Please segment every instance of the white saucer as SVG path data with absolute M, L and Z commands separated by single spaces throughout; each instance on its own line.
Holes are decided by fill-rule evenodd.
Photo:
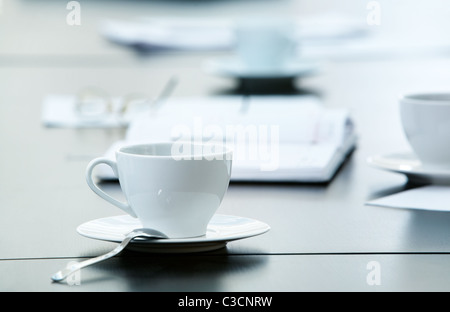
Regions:
M 318 68 L 318 64 L 309 60 L 299 60 L 299 59 L 291 61 L 278 69 L 274 70 L 257 70 L 246 67 L 235 57 L 230 57 L 226 58 L 217 58 L 206 60 L 203 65 L 204 70 L 209 73 L 221 76 L 248 79 L 280 79 L 291 78 L 313 74 Z
M 209 251 L 225 247 L 228 242 L 235 240 L 242 239 L 262 234 L 271 229 L 268 225 L 259 221 L 243 217 L 223 215 L 214 215 L 208 226 L 206 235 L 199 237 L 176 239 L 165 239 L 139 240 L 134 241 L 129 245 L 128 249 L 142 252 L 169 253 L 185 253 Z M 121 242 L 126 234 L 134 229 L 142 227 L 139 220 L 128 215 L 120 215 L 93 220 L 80 225 L 77 229 L 78 233 L 89 238 L 114 242 Z
M 410 182 L 422 184 L 450 184 L 450 169 L 443 169 L 441 170 L 424 168 L 420 160 L 411 152 L 405 152 L 401 153 L 395 153 L 383 155 L 378 155 L 368 158 L 368 163 L 373 166 L 381 169 L 393 172 L 405 174 L 408 178 Z

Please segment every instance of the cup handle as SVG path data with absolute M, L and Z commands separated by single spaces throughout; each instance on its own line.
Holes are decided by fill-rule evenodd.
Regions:
M 89 163 L 86 170 L 86 180 L 89 187 L 99 196 L 105 200 L 121 209 L 133 217 L 138 218 L 128 203 L 122 202 L 112 197 L 99 188 L 95 183 L 92 178 L 92 174 L 93 170 L 97 165 L 101 164 L 105 164 L 111 167 L 115 175 L 118 177 L 117 164 L 116 162 L 110 159 L 106 158 L 96 158 Z

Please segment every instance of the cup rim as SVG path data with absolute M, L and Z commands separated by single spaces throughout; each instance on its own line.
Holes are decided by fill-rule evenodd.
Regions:
M 173 154 L 161 155 L 143 154 L 124 151 L 124 149 L 139 148 L 149 146 L 173 146 L 173 144 L 190 144 L 194 146 L 203 146 L 201 147 L 210 146 L 217 146 L 223 149 L 221 152 L 202 153 L 200 154 L 194 152 L 185 154 L 183 154 L 181 158 L 196 159 L 196 157 L 200 156 L 203 158 L 213 158 L 218 156 L 222 156 L 232 154 L 232 149 L 224 144 L 216 143 L 193 142 L 189 141 L 176 141 L 174 142 L 162 142 L 142 143 L 130 144 L 123 146 L 116 150 L 116 154 L 120 154 L 125 155 L 136 157 L 166 159 L 174 159 L 175 156 Z
M 450 91 L 439 91 L 435 92 L 418 92 L 401 94 L 398 99 L 402 102 L 408 102 L 416 104 L 423 104 L 446 105 L 450 105 Z

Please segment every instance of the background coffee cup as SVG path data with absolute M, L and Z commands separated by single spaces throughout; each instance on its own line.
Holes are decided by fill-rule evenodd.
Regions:
M 250 18 L 244 21 L 237 22 L 235 30 L 236 44 L 236 51 L 238 58 L 243 66 L 251 70 L 260 71 L 267 71 L 278 70 L 294 58 L 295 52 L 295 48 L 296 44 L 295 39 L 294 24 L 290 21 L 274 19 L 264 19 Z
M 403 128 L 407 138 L 413 150 L 422 163 L 424 167 L 432 169 L 450 169 L 450 92 L 448 93 L 427 93 L 407 94 L 400 97 L 400 112 Z
M 86 174 L 86 179 L 89 186 L 94 192 L 107 201 L 140 220 L 143 227 L 157 230 L 172 238 L 181 238 L 205 235 L 208 223 L 217 210 L 227 190 L 230 181 L 232 156 L 231 151 L 224 146 L 203 144 L 185 143 L 177 143 L 160 143 L 125 146 L 116 151 L 116 161 L 106 158 L 98 158 L 91 161 L 87 167 Z M 99 188 L 94 182 L 92 177 L 93 169 L 100 164 L 105 164 L 111 167 L 119 180 L 121 188 L 126 198 L 126 202 L 122 202 L 112 197 Z

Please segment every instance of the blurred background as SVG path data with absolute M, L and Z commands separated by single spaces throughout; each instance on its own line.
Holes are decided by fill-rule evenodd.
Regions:
M 136 92 L 156 98 L 173 76 L 178 82 L 173 95 L 208 95 L 233 93 L 239 83 L 233 78 L 204 71 L 205 60 L 234 54 L 232 26 L 234 22 L 255 18 L 268 19 L 273 18 L 293 21 L 296 26 L 297 52 L 298 58 L 318 61 L 322 65 L 318 74 L 294 79 L 295 92 L 311 92 L 321 95 L 329 106 L 345 106 L 353 109 L 356 119 L 362 118 L 369 129 L 380 121 L 372 121 L 370 116 L 379 103 L 374 103 L 369 94 L 383 92 L 377 98 L 377 102 L 386 100 L 396 106 L 396 96 L 403 91 L 415 90 L 444 89 L 449 85 L 447 60 L 450 53 L 450 38 L 447 34 L 450 24 L 450 7 L 445 0 L 418 1 L 304 0 L 134 0 L 128 1 L 112 0 L 68 1 L 0 0 L 0 113 L 41 130 L 41 121 L 35 118 L 41 115 L 43 99 L 50 94 L 75 94 L 87 86 L 95 86 L 114 96 Z M 386 115 L 385 123 L 402 138 L 397 115 Z M 386 149 L 390 150 L 399 141 L 378 137 L 372 132 L 364 133 L 366 138 L 385 141 Z M 116 139 L 103 131 L 104 141 L 93 154 L 100 154 Z M 9 131 L 4 122 L 0 130 Z
M 164 33 L 178 21 L 208 21 L 213 26 L 224 25 L 220 22 L 241 20 L 256 17 L 266 18 L 271 17 L 291 19 L 300 24 L 298 36 L 301 56 L 333 60 L 354 60 L 358 58 L 375 58 L 421 56 L 448 53 L 450 40 L 446 34 L 449 23 L 450 6 L 443 0 L 421 1 L 372 1 L 350 0 L 333 1 L 271 0 L 246 1 L 230 0 L 142 0 L 122 1 L 116 0 L 64 1 L 0 0 L 0 66 L 96 66 L 157 66 L 158 57 L 169 55 L 176 66 L 196 67 L 203 61 L 201 52 L 228 53 L 231 46 L 226 44 L 206 45 L 202 52 L 194 46 L 185 45 L 182 52 L 172 48 L 174 34 Z M 152 30 L 149 22 L 155 19 L 159 22 L 166 21 L 166 25 Z M 176 64 L 176 56 L 180 54 L 192 56 L 181 64 Z M 158 36 L 152 43 L 152 36 Z M 69 19 L 74 21 L 71 26 Z
M 333 1 L 271 0 L 166 0 L 142 0 L 122 1 L 118 0 L 64 1 L 0 0 L 0 67 L 21 66 L 63 66 L 75 69 L 86 67 L 95 68 L 135 66 L 139 69 L 144 68 L 151 76 L 151 69 L 157 67 L 200 68 L 206 56 L 230 54 L 232 47 L 223 31 L 229 22 L 259 17 L 263 19 L 272 18 L 290 19 L 297 23 L 299 51 L 301 57 L 332 61 L 347 61 L 394 58 L 440 56 L 449 54 L 450 38 L 446 35 L 450 8 L 444 0 L 420 1 L 372 1 L 350 0 Z M 114 79 L 119 85 L 106 81 L 87 81 L 120 91 L 130 88 L 130 80 L 117 72 Z M 205 32 L 203 41 L 196 33 L 203 22 L 207 27 L 213 27 L 213 31 Z M 134 87 L 138 89 L 147 84 L 141 78 L 132 81 Z M 200 48 L 194 41 L 184 37 L 187 33 L 200 40 Z M 185 26 L 194 21 L 197 23 L 190 33 Z M 171 58 L 169 64 L 160 59 L 167 57 Z M 219 35 L 215 37 L 214 31 L 221 27 Z M 180 39 L 183 43 L 181 51 L 177 43 Z M 69 84 L 78 83 L 67 77 Z M 220 80 L 225 87 L 229 81 Z
M 420 1 L 371 1 L 349 0 L 334 1 L 270 0 L 176 0 L 140 0 L 122 1 L 118 0 L 70 1 L 43 0 L 39 1 L 23 0 L 2 0 L 0 4 L 1 20 L 1 49 L 2 57 L 15 55 L 17 58 L 29 55 L 70 56 L 118 56 L 124 50 L 117 46 L 110 45 L 101 33 L 101 24 L 107 20 L 135 22 L 142 18 L 175 19 L 218 20 L 223 19 L 236 20 L 260 16 L 265 18 L 272 17 L 290 18 L 304 24 L 304 40 L 311 44 L 318 39 L 335 39 L 336 44 L 343 44 L 338 39 L 347 39 L 351 35 L 369 35 L 377 41 L 365 42 L 365 48 L 372 44 L 375 52 L 395 52 L 387 48 L 421 48 L 420 51 L 408 51 L 412 53 L 424 52 L 423 49 L 448 47 L 449 41 L 445 36 L 448 19 L 449 7 L 444 0 Z M 79 27 L 68 27 L 67 19 L 74 2 L 80 4 Z M 372 16 L 378 8 L 380 14 L 377 22 Z M 329 51 L 335 55 L 341 51 Z M 368 18 L 378 24 L 370 23 Z

